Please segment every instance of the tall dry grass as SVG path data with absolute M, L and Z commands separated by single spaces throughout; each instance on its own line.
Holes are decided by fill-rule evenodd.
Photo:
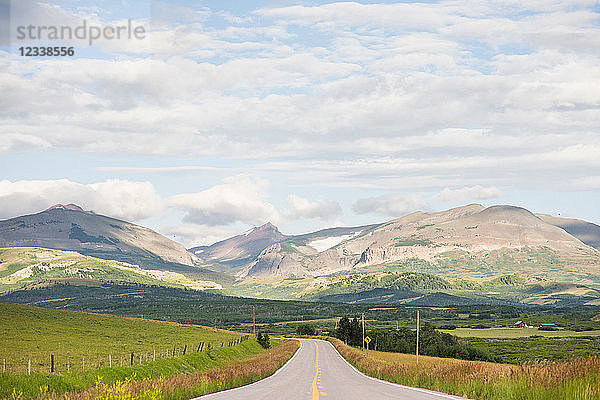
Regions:
M 600 357 L 596 356 L 568 361 L 517 365 L 500 364 L 429 357 L 420 357 L 420 362 L 417 367 L 413 356 L 402 355 L 391 353 L 371 352 L 367 355 L 356 349 L 351 347 L 336 339 L 330 339 L 343 357 L 365 374 L 381 379 L 406 385 L 425 388 L 474 399 L 489 400 L 560 400 L 600 400 Z

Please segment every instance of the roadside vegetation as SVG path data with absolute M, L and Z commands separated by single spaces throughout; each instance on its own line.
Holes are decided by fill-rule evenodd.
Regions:
M 0 303 L 0 331 L 0 399 L 184 399 L 249 383 L 274 373 L 295 351 L 298 343 L 272 339 L 261 333 L 260 342 L 246 335 L 209 328 L 85 313 L 44 309 L 33 307 Z M 130 358 L 122 365 L 123 359 L 116 355 L 125 351 L 134 353 L 133 366 Z M 50 373 L 50 352 L 55 353 L 55 374 Z M 82 369 L 81 358 L 72 355 L 86 353 L 86 367 Z M 29 358 L 40 361 L 32 362 L 31 375 L 27 372 Z M 72 363 L 70 367 L 64 364 L 68 353 Z M 163 350 L 160 354 L 148 350 L 154 347 Z M 112 354 L 110 368 L 108 354 Z
M 596 356 L 559 362 L 529 363 L 514 365 L 421 356 L 417 366 L 415 355 L 372 351 L 367 354 L 345 344 L 339 339 L 329 338 L 344 358 L 362 372 L 373 377 L 405 385 L 424 388 L 478 400 L 538 400 L 557 399 L 600 400 L 600 357 Z

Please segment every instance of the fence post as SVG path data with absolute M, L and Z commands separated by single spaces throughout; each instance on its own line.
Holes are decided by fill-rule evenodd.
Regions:
M 3 359 L 3 372 L 6 372 L 6 361 L 7 360 Z
M 28 358 L 28 375 L 31 375 L 31 360 L 32 359 Z
M 123 356 L 121 353 L 120 358 L 120 365 L 122 368 L 123 364 Z
M 156 361 L 156 351 L 157 350 L 153 349 L 153 361 Z
M 55 366 L 54 361 L 55 363 L 55 358 L 54 354 L 51 354 L 51 373 L 54 373 L 55 371 Z
M 187 348 L 187 343 L 184 347 L 183 354 L 185 356 Z
M 67 373 L 70 373 L 70 356 L 67 356 Z
M 85 371 L 85 356 L 82 356 L 82 371 Z
M 176 346 L 174 344 L 173 353 L 173 357 L 175 357 L 176 350 Z
M 132 350 L 131 355 L 130 366 L 133 366 L 134 358 L 134 353 Z
M 109 356 L 109 368 L 112 368 L 112 358 L 110 353 Z
M 142 363 L 142 354 L 140 354 L 139 357 L 139 365 L 143 364 Z

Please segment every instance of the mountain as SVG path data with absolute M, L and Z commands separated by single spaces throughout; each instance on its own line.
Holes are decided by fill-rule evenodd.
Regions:
M 277 228 L 269 222 L 261 226 L 253 228 L 241 234 L 216 243 L 210 246 L 201 246 L 188 249 L 194 254 L 209 265 L 218 270 L 235 272 L 236 268 L 244 265 L 250 262 L 258 256 L 262 250 L 271 245 L 278 242 L 283 241 L 289 237 L 280 232 Z
M 546 222 L 562 229 L 580 240 L 589 246 L 600 249 L 600 226 L 595 224 L 577 219 L 564 218 L 541 214 L 535 214 L 541 219 Z
M 368 272 L 388 269 L 416 271 L 448 276 L 488 277 L 508 273 L 526 273 L 554 280 L 568 279 L 573 282 L 584 284 L 600 285 L 600 252 L 584 243 L 563 229 L 547 222 L 524 208 L 504 205 L 486 208 L 480 205 L 474 204 L 440 212 L 416 212 L 380 225 L 356 229 L 350 236 L 338 236 L 339 242 L 326 249 L 317 249 L 291 239 L 268 246 L 243 272 L 243 276 L 265 277 L 277 275 L 292 277 L 316 277 L 337 273 Z
M 59 204 L 39 213 L 0 221 L 0 247 L 40 247 L 60 250 L 75 251 L 82 254 L 109 260 L 114 260 L 139 265 L 145 268 L 166 269 L 193 267 L 193 257 L 183 246 L 145 227 L 86 211 L 74 204 L 64 205 Z

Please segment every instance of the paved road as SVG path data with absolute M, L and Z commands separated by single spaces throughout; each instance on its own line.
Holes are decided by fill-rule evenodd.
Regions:
M 461 399 L 457 397 L 415 388 L 410 388 L 368 377 L 357 371 L 340 356 L 331 343 L 321 340 L 301 339 L 301 347 L 287 364 L 272 376 L 247 386 L 207 395 L 200 398 L 210 400 L 224 399 L 231 400 L 343 400 L 384 400 L 393 399 L 416 400 L 430 400 Z

